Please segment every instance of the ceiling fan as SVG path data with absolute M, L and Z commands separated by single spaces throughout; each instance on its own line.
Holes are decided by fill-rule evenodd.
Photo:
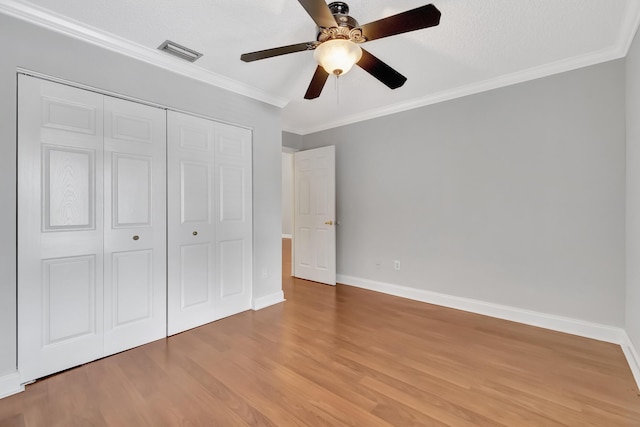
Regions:
M 338 76 L 347 73 L 354 63 L 393 90 L 400 87 L 406 82 L 406 78 L 381 60 L 359 46 L 361 43 L 403 33 L 439 25 L 441 13 L 434 5 L 430 4 L 362 25 L 349 15 L 349 6 L 343 2 L 333 2 L 328 5 L 322 0 L 298 0 L 317 25 L 317 40 L 242 54 L 241 61 L 248 62 L 303 51 L 314 50 L 314 57 L 319 64 L 305 95 L 305 99 L 318 98 L 330 74 Z

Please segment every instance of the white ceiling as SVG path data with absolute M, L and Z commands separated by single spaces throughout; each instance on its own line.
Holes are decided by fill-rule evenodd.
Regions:
M 296 0 L 31 0 L 0 0 L 0 11 L 24 18 L 158 64 L 246 95 L 283 107 L 283 128 L 303 134 L 519 82 L 622 57 L 626 54 L 640 21 L 640 0 L 431 0 L 443 14 L 439 26 L 369 42 L 364 48 L 409 78 L 407 84 L 396 90 L 391 90 L 357 67 L 339 79 L 338 89 L 332 76 L 319 99 L 309 101 L 302 99 L 316 67 L 312 52 L 307 51 L 249 63 L 240 62 L 241 53 L 315 40 L 315 24 Z M 362 24 L 426 4 L 430 0 L 350 0 L 350 14 Z M 190 64 L 155 50 L 166 38 L 205 54 L 196 63 Z

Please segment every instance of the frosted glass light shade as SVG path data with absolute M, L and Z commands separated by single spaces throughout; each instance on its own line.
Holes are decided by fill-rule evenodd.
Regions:
M 362 50 L 356 43 L 343 39 L 332 39 L 324 42 L 317 47 L 314 52 L 314 59 L 330 74 L 341 75 L 347 73 L 355 63 L 359 61 L 362 55 Z

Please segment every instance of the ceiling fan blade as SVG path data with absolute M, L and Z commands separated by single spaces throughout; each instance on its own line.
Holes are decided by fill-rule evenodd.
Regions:
M 362 48 L 362 57 L 356 64 L 391 89 L 395 89 L 401 87 L 406 82 L 407 78 L 402 75 L 382 61 L 367 51 Z
M 401 13 L 369 23 L 361 26 L 363 34 L 368 41 L 403 33 L 439 25 L 441 13 L 432 3 L 424 6 Z
M 249 62 L 292 53 L 309 50 L 313 50 L 316 46 L 316 42 L 305 42 L 307 43 L 302 43 L 263 50 L 249 53 L 241 54 L 241 60 L 245 62 Z
M 324 0 L 298 0 L 299 2 L 319 27 L 327 28 L 336 27 L 337 25 L 336 21 L 331 11 L 327 5 Z
M 319 97 L 327 80 L 329 75 L 322 66 L 317 66 L 315 73 L 304 97 L 306 99 L 314 99 Z

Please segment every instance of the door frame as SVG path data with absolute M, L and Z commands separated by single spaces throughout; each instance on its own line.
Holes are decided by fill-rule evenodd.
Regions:
M 290 198 L 291 202 L 289 207 L 291 220 L 291 243 L 292 247 L 291 254 L 291 258 L 290 273 L 292 277 L 294 273 L 295 255 L 293 249 L 294 245 L 295 233 L 294 212 L 295 198 L 295 175 L 294 158 L 293 154 L 302 150 L 294 148 L 282 146 L 282 153 L 291 154 L 290 167 L 292 179 L 290 189 Z M 282 165 L 282 169 L 284 169 L 284 165 Z

